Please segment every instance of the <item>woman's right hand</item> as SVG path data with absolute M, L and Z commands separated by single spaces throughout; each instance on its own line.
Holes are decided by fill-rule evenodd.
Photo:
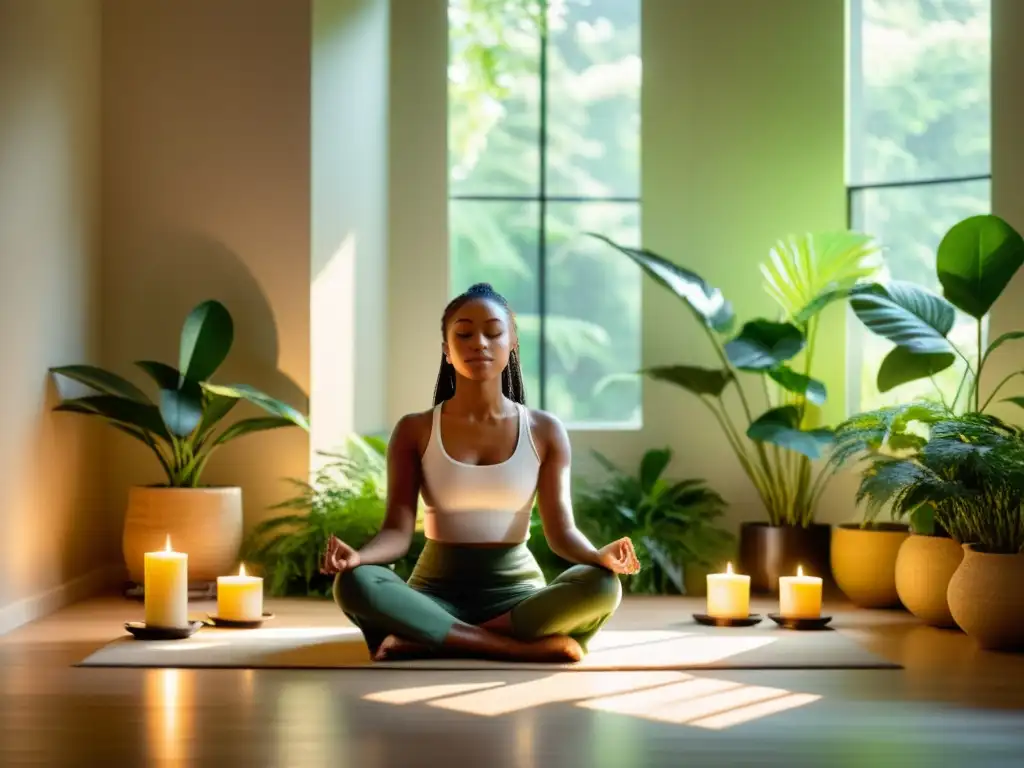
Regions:
M 339 574 L 357 567 L 360 563 L 359 552 L 332 534 L 329 538 L 321 567 L 321 572 L 328 575 Z

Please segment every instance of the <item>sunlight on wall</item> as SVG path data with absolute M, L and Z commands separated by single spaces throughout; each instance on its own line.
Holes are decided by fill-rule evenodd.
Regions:
M 315 452 L 337 449 L 353 428 L 355 387 L 352 373 L 355 365 L 356 330 L 354 313 L 355 293 L 356 235 L 350 232 L 315 277 L 311 289 L 311 342 L 310 451 L 311 471 L 315 472 L 324 462 Z

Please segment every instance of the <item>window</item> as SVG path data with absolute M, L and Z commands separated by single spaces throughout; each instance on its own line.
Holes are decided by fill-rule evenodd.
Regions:
M 451 296 L 478 282 L 489 282 L 508 299 L 517 315 L 528 404 L 551 411 L 573 428 L 636 427 L 640 420 L 640 382 L 634 374 L 640 367 L 642 274 L 631 262 L 586 234 L 593 231 L 623 242 L 640 244 L 640 108 L 640 0 L 449 0 L 449 201 Z
M 884 250 L 886 277 L 915 282 L 941 294 L 935 270 L 935 254 L 942 236 L 957 220 L 990 211 L 990 118 L 991 0 L 849 0 L 850 62 L 848 188 L 850 227 L 875 236 Z M 851 408 L 865 410 L 921 396 L 934 397 L 935 389 L 928 379 L 907 384 L 882 395 L 876 388 L 877 367 L 893 345 L 869 333 L 851 313 Z M 951 333 L 952 340 L 971 358 L 976 346 L 974 322 L 962 315 Z M 946 401 L 952 401 L 964 371 L 962 361 L 935 377 Z

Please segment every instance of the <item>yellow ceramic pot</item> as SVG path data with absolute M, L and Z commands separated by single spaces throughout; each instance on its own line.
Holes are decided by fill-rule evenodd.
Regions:
M 895 574 L 897 556 L 901 546 L 910 534 L 908 526 L 896 523 L 872 523 L 867 528 L 855 523 L 836 526 L 833 530 L 830 552 L 832 574 L 837 586 L 854 604 L 864 608 L 888 608 L 899 607 L 900 602 L 896 587 Z
M 1011 651 L 1024 650 L 1024 554 L 990 554 L 977 551 L 973 545 L 965 545 L 963 560 L 951 579 L 948 588 L 948 603 L 952 615 L 957 624 L 985 650 Z
M 188 577 L 191 584 L 214 582 L 218 576 L 230 574 L 236 570 L 243 531 L 243 513 L 241 489 L 236 487 L 218 488 L 194 488 L 132 487 L 129 495 L 122 540 L 123 554 L 131 582 L 144 583 L 144 553 L 164 549 L 168 535 L 174 550 L 188 554 Z
M 946 537 L 913 534 L 901 544 L 896 564 L 896 587 L 901 601 L 908 611 L 925 623 L 935 627 L 950 628 L 957 626 L 948 606 L 947 593 L 950 580 L 963 559 L 963 548 L 953 539 Z

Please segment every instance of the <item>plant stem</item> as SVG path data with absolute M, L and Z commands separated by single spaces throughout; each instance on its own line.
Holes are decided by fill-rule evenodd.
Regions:
M 1000 389 L 1011 379 L 1016 376 L 1024 374 L 1024 371 L 1017 371 L 1006 376 L 990 394 L 983 405 L 981 406 L 980 410 L 982 413 L 986 409 Z
M 771 496 L 767 477 L 763 474 L 759 474 L 757 468 L 746 454 L 738 438 L 734 436 L 735 428 L 730 421 L 724 406 L 720 403 L 721 412 L 715 408 L 710 401 L 702 397 L 701 401 L 707 406 L 719 423 L 740 463 L 750 478 L 767 509 L 771 510 Z
M 982 372 L 983 361 L 982 357 L 983 353 L 982 345 L 983 341 L 983 332 L 981 319 L 977 319 L 976 323 L 977 331 L 976 339 L 977 343 L 977 353 L 978 363 L 977 372 L 973 382 L 973 391 L 975 403 L 975 411 L 979 411 L 980 401 L 980 380 Z

